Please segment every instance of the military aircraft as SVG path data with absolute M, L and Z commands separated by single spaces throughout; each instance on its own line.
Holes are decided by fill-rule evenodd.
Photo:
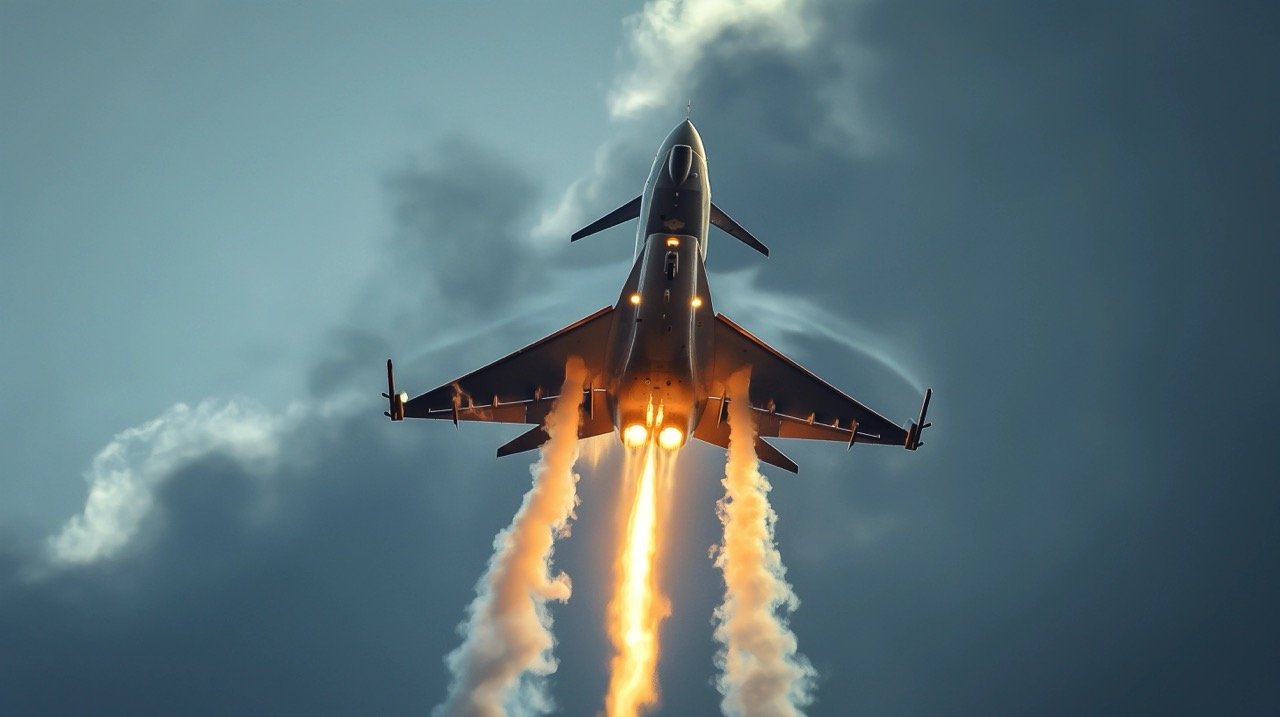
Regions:
M 680 447 L 691 437 L 722 447 L 728 447 L 728 379 L 736 370 L 751 366 L 749 394 L 758 434 L 756 449 L 760 460 L 795 473 L 797 465 L 763 438 L 774 437 L 892 445 L 918 449 L 932 391 L 926 391 L 918 420 L 902 428 L 812 374 L 723 315 L 714 312 L 704 265 L 711 224 L 766 256 L 769 249 L 711 201 L 705 150 L 695 126 L 687 119 L 671 131 L 658 150 L 642 194 L 571 235 L 571 242 L 639 217 L 634 264 L 615 305 L 604 308 L 497 361 L 413 398 L 396 391 L 392 363 L 387 361 L 389 416 L 393 421 L 416 418 L 532 424 L 533 428 L 497 449 L 498 457 L 534 449 L 549 439 L 542 425 L 560 388 L 569 356 L 581 357 L 588 375 L 583 394 L 580 439 L 616 431 L 626 446 L 639 447 L 653 440 L 669 451 Z M 653 406 L 661 406 L 661 425 L 655 425 Z

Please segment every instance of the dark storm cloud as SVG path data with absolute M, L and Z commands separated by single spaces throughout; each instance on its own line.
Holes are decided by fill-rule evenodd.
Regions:
M 309 420 L 281 440 L 296 456 L 272 475 L 268 486 L 230 457 L 216 453 L 192 460 L 173 472 L 155 493 L 156 508 L 142 526 L 144 547 L 114 561 L 70 568 L 34 584 L 7 582 L 0 593 L 0 632 L 6 636 L 1 666 L 0 710 L 7 714 L 238 714 L 276 711 L 339 714 L 366 710 L 390 715 L 418 711 L 444 687 L 439 658 L 422 645 L 446 646 L 470 585 L 456 571 L 484 563 L 486 542 L 467 540 L 438 502 L 448 472 L 423 470 L 419 445 L 389 443 L 385 427 L 362 416 L 331 424 Z M 267 521 L 255 519 L 266 492 L 275 500 Z
M 489 307 L 502 303 L 527 286 L 528 275 L 520 270 L 527 262 L 529 253 L 523 240 L 538 192 L 538 186 L 511 165 L 474 142 L 457 138 L 440 143 L 429 163 L 416 163 L 393 174 L 388 180 L 397 228 L 391 254 L 401 280 L 424 280 L 429 276 L 439 287 L 440 297 L 452 305 Z
M 394 223 L 380 262 L 346 324 L 331 330 L 326 353 L 310 371 L 309 388 L 318 397 L 369 378 L 370 368 L 410 342 L 426 340 L 450 329 L 493 321 L 494 317 L 511 311 L 513 297 L 525 295 L 544 277 L 547 262 L 533 250 L 526 236 L 538 190 L 537 185 L 512 164 L 470 139 L 455 136 L 439 143 L 429 155 L 411 160 L 388 176 L 385 183 Z
M 387 338 L 365 328 L 353 326 L 329 330 L 327 355 L 310 368 L 308 379 L 308 388 L 313 396 L 324 396 L 336 389 L 346 387 L 367 377 L 370 360 L 391 354 L 391 347 Z
M 527 462 L 483 459 L 483 471 L 462 456 L 490 456 L 504 433 L 485 427 L 456 434 L 436 431 L 399 431 L 378 417 L 382 360 L 395 350 L 437 345 L 447 333 L 465 365 L 513 348 L 509 337 L 470 336 L 459 326 L 500 324 L 517 333 L 540 330 L 505 318 L 514 313 L 511 298 L 546 278 L 548 263 L 529 250 L 519 227 L 528 225 L 537 187 L 514 168 L 470 141 L 444 143 L 430 158 L 397 172 L 387 183 L 397 223 L 380 273 L 371 279 L 348 325 L 334 328 L 328 348 L 308 371 L 315 401 L 270 417 L 254 407 L 167 413 L 150 429 L 119 437 L 110 449 L 123 458 L 96 472 L 96 489 L 150 503 L 134 526 L 126 510 L 115 520 L 87 521 L 88 531 L 133 529 L 123 548 L 87 562 L 46 561 L 46 545 L 7 541 L 0 566 L 0 633 L 6 636 L 0 663 L 0 712 L 7 714 L 106 712 L 137 714 L 214 714 L 296 711 L 318 714 L 421 713 L 445 694 L 444 655 L 457 644 L 454 632 L 489 552 L 492 535 L 506 522 L 529 482 Z M 254 450 L 275 457 L 265 465 L 229 438 L 250 425 Z M 354 411 L 337 395 L 357 388 L 371 397 Z M 449 377 L 437 366 L 417 374 L 441 381 Z M 121 504 L 110 497 L 93 505 L 114 513 Z
M 592 172 L 568 187 L 554 189 L 560 195 L 555 206 L 545 213 L 532 231 L 547 248 L 562 244 L 578 229 L 599 218 L 638 195 L 653 160 L 653 154 L 660 140 L 678 120 L 674 115 L 656 121 L 632 123 L 630 131 L 620 133 L 594 151 Z M 572 251 L 566 252 L 558 259 L 568 265 L 580 267 L 597 267 L 603 262 L 614 261 L 621 256 L 630 257 L 635 241 L 634 223 L 624 223 L 575 243 Z M 584 156 L 574 158 L 575 162 L 586 163 L 588 148 L 583 148 Z
M 775 248 L 761 281 L 813 295 L 883 332 L 905 334 L 920 347 L 938 392 L 928 446 L 908 462 L 887 454 L 822 468 L 776 490 L 783 552 L 803 604 L 793 621 L 803 650 L 832 680 L 819 689 L 815 713 L 1038 714 L 1207 712 L 1267 713 L 1280 699 L 1266 665 L 1276 666 L 1277 531 L 1274 451 L 1242 429 L 1276 398 L 1275 338 L 1260 332 L 1255 308 L 1277 306 L 1275 216 L 1264 199 L 1277 191 L 1277 94 L 1261 73 L 1277 59 L 1260 28 L 1275 22 L 1273 10 L 1199 6 L 985 4 L 879 3 L 862 10 L 826 9 L 821 38 L 804 53 L 716 59 L 701 69 L 698 94 L 733 112 L 701 117 L 719 203 Z M 837 49 L 844 38 L 858 38 L 877 60 L 860 93 L 816 100 L 841 66 Z M 868 112 L 885 137 L 881 149 L 833 145 L 833 116 Z M 840 351 L 826 350 L 804 361 L 823 376 L 848 376 Z M 832 528 L 850 517 L 885 530 L 863 540 Z M 911 399 L 891 390 L 872 404 L 890 408 Z M 875 390 L 884 377 L 854 375 L 846 383 Z

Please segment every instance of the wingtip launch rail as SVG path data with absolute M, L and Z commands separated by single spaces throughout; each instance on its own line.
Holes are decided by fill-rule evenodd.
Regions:
M 923 400 L 918 419 L 910 424 L 905 445 L 908 450 L 916 450 L 925 444 L 919 439 L 925 428 L 929 428 L 932 424 L 926 422 L 926 417 L 932 394 L 932 388 L 927 388 Z
M 395 387 L 393 365 L 392 359 L 387 358 L 387 370 L 388 390 L 381 395 L 389 401 L 389 409 L 383 413 L 393 421 L 400 421 L 404 419 L 404 406 L 407 401 L 407 394 L 401 393 L 397 393 Z

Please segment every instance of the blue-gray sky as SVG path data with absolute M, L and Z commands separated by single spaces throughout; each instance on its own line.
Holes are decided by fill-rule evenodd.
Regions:
M 635 195 L 658 143 L 692 98 L 717 202 L 773 248 L 768 261 L 716 236 L 709 256 L 716 307 L 898 421 L 916 411 L 920 383 L 937 388 L 928 445 L 916 454 L 870 447 L 785 446 L 803 467 L 800 477 L 774 474 L 780 548 L 802 605 L 791 625 L 821 677 L 811 714 L 1273 714 L 1280 709 L 1280 462 L 1266 432 L 1278 390 L 1276 324 L 1280 178 L 1277 13 L 1268 3 L 762 2 L 739 7 L 710 1 L 514 9 L 477 4 L 0 3 L 0 375 L 4 376 L 0 487 L 0 713 L 423 713 L 444 696 L 444 663 L 495 532 L 508 521 L 528 483 L 526 458 L 492 459 L 513 428 L 386 423 L 380 416 L 381 360 L 396 355 L 405 388 L 429 388 L 612 301 L 632 252 L 630 226 L 569 246 L 566 233 Z M 715 713 L 710 615 L 722 585 L 708 558 L 723 454 L 699 445 L 682 455 L 678 504 L 667 534 L 666 584 L 676 607 L 664 630 L 663 714 Z M 603 619 L 616 455 L 584 468 L 578 524 L 556 558 L 574 579 L 574 599 L 554 610 L 561 668 L 551 690 L 568 714 L 594 714 L 605 688 Z

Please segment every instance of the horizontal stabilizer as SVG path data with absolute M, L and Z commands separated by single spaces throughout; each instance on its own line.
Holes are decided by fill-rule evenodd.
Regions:
M 498 458 L 538 448 L 550 438 L 542 426 L 536 426 L 496 449 Z
M 756 437 L 755 447 L 757 456 L 761 461 L 788 471 L 794 474 L 798 474 L 798 468 L 797 464 L 775 447 L 762 438 Z
M 642 196 L 637 197 L 571 235 L 571 241 L 577 240 L 625 222 L 639 217 Z
M 902 446 L 912 446 L 907 429 L 899 426 L 827 383 L 743 329 L 722 314 L 716 314 L 714 342 L 715 350 L 707 388 L 709 396 L 724 395 L 731 375 L 745 367 L 750 367 L 750 401 L 755 412 L 758 432 L 761 436 L 810 439 Z
M 730 430 L 729 420 L 717 422 L 716 416 L 719 410 L 713 413 L 712 409 L 719 408 L 708 404 L 708 410 L 704 411 L 701 419 L 695 427 L 693 437 L 708 443 L 728 449 Z M 755 449 L 758 460 L 793 473 L 798 473 L 798 465 L 788 457 L 776 448 L 757 435 L 755 439 Z
M 605 307 L 591 315 L 484 367 L 404 402 L 404 418 L 450 419 L 457 421 L 481 421 L 541 424 L 551 406 L 551 392 L 562 384 L 566 363 L 572 355 L 584 360 L 589 383 L 604 372 L 605 347 L 613 321 L 613 307 Z
M 600 389 L 589 389 L 584 398 L 577 435 L 581 439 L 593 437 L 611 432 L 614 427 L 605 403 L 605 392 Z M 502 457 L 538 448 L 550 439 L 543 425 L 538 425 L 515 438 L 497 449 L 497 456 Z M 550 407 L 543 414 L 549 413 Z
M 736 222 L 712 202 L 710 213 L 710 222 L 717 227 L 764 255 L 769 256 L 769 249 L 748 231 Z

